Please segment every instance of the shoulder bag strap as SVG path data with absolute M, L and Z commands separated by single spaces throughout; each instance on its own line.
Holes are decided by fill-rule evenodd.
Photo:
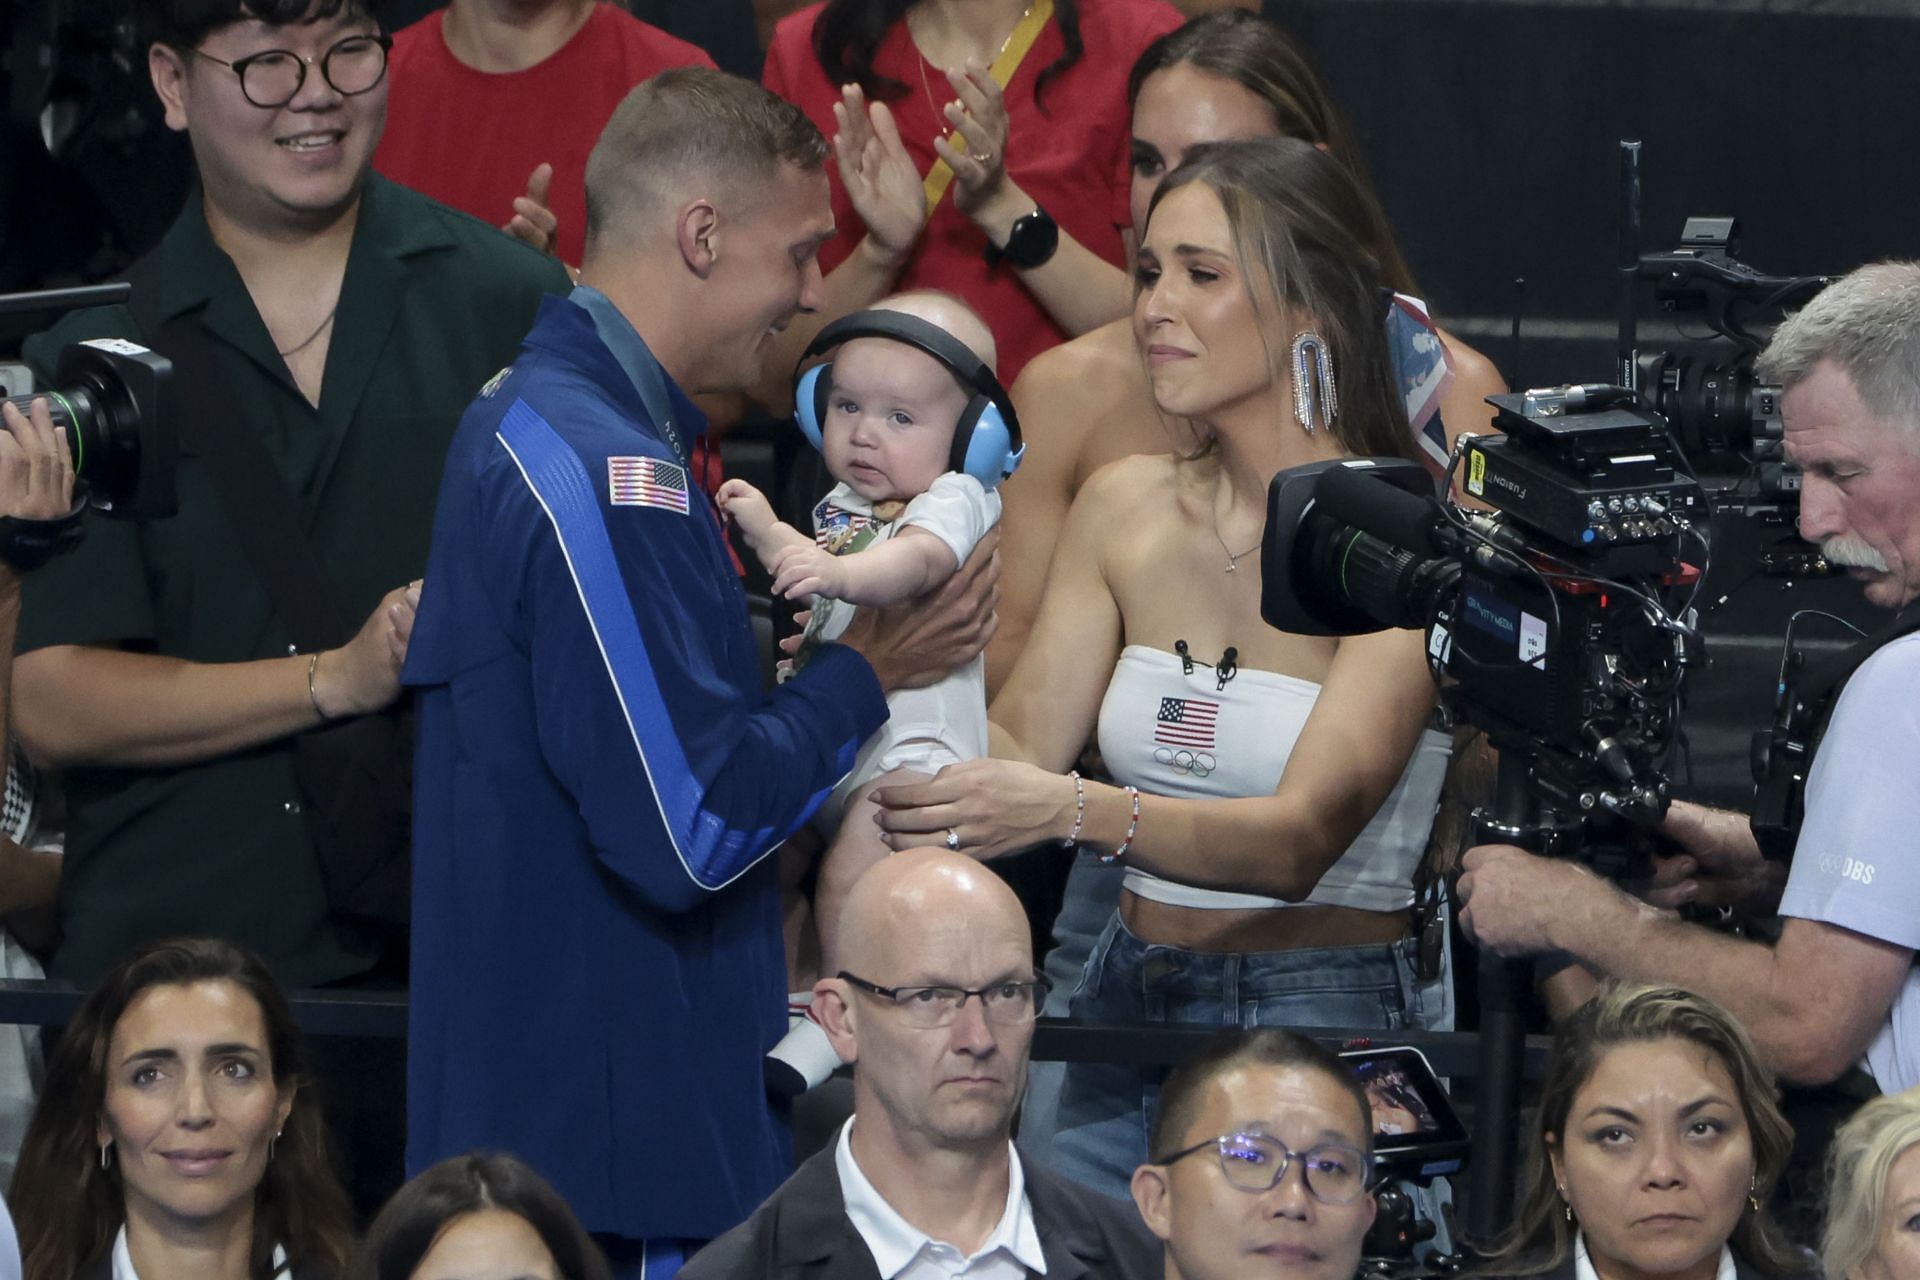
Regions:
M 1054 8 L 1052 0 L 1034 0 L 989 68 L 990 75 L 1004 92 L 1020 65 L 1053 14 Z M 923 182 L 929 218 L 946 193 L 955 175 L 945 160 L 937 157 Z

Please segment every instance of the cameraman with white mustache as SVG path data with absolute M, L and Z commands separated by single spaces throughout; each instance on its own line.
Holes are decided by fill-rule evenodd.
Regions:
M 1881 263 L 1860 268 L 1831 285 L 1780 326 L 1758 364 L 1760 377 L 1781 384 L 1786 454 L 1804 473 L 1799 532 L 1861 583 L 1870 602 L 1898 613 L 1880 645 L 1846 677 L 1815 744 L 1791 866 L 1777 910 L 1784 924 L 1771 946 L 1696 926 L 1660 908 L 1686 902 L 1766 908 L 1780 881 L 1780 864 L 1765 862 L 1745 815 L 1676 802 L 1664 830 L 1686 852 L 1663 866 L 1654 905 L 1629 896 L 1570 861 L 1536 857 L 1509 846 L 1482 846 L 1467 853 L 1459 886 L 1463 925 L 1482 947 L 1506 956 L 1561 952 L 1599 975 L 1681 985 L 1724 1005 L 1738 1017 L 1783 1079 L 1824 1084 L 1862 1061 L 1884 1093 L 1920 1085 L 1920 842 L 1920 560 L 1920 263 Z

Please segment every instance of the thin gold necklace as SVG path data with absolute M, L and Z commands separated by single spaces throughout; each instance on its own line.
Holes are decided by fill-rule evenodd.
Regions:
M 911 10 L 908 19 L 909 40 L 914 49 L 924 93 L 936 120 L 942 122 L 941 126 L 944 132 L 945 116 L 931 91 L 926 69 L 929 61 L 912 37 Z M 989 65 L 998 61 L 1010 45 L 1014 35 L 1031 14 L 1033 6 L 1030 0 L 1019 18 L 1004 38 Z
M 333 321 L 337 313 L 339 303 L 337 298 L 335 303 L 314 331 L 304 340 L 287 349 L 280 349 L 276 347 L 278 354 L 285 358 L 297 353 L 313 343 L 326 329 Z
M 1224 572 L 1230 573 L 1235 571 L 1238 560 L 1251 554 L 1260 548 L 1262 541 L 1257 541 L 1247 549 L 1237 554 L 1232 552 L 1219 533 L 1216 516 L 1213 527 L 1214 536 L 1228 559 Z
M 1219 530 L 1217 510 L 1210 505 L 1211 527 L 1217 542 L 1228 559 L 1224 572 L 1231 573 L 1235 571 L 1239 559 L 1244 558 L 1260 548 L 1264 540 L 1264 531 L 1261 539 L 1245 550 L 1239 553 L 1234 553 L 1225 541 Z

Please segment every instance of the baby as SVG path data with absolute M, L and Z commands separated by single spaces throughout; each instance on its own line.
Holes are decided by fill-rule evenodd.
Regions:
M 844 631 L 856 606 L 894 604 L 928 593 L 954 573 L 1000 516 L 1001 502 L 994 488 L 1019 463 L 1019 427 L 1009 400 L 992 372 L 995 354 L 991 333 L 971 308 L 947 294 L 905 293 L 828 326 L 807 354 L 836 349 L 831 363 L 808 371 L 798 387 L 796 416 L 838 483 L 814 509 L 814 537 L 779 521 L 765 496 L 744 481 L 728 480 L 716 500 L 772 577 L 772 591 L 787 598 L 816 597 L 796 663 Z M 834 836 L 820 867 L 814 903 L 823 974 L 839 973 L 838 914 L 855 879 L 889 852 L 876 821 L 872 792 L 882 786 L 925 780 L 947 765 L 987 753 L 984 660 L 978 659 L 930 688 L 897 691 L 889 696 L 889 721 L 863 746 L 851 774 L 837 786 L 816 820 Z

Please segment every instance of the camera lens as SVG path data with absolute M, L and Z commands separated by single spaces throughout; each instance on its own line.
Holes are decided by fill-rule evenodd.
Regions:
M 77 477 L 87 484 L 90 503 L 104 511 L 137 519 L 172 515 L 176 509 L 174 474 L 177 450 L 170 407 L 171 365 L 166 359 L 127 341 L 108 339 L 70 346 L 61 355 L 53 387 L 9 399 L 25 415 L 34 399 L 44 398 L 54 425 L 65 427 Z

